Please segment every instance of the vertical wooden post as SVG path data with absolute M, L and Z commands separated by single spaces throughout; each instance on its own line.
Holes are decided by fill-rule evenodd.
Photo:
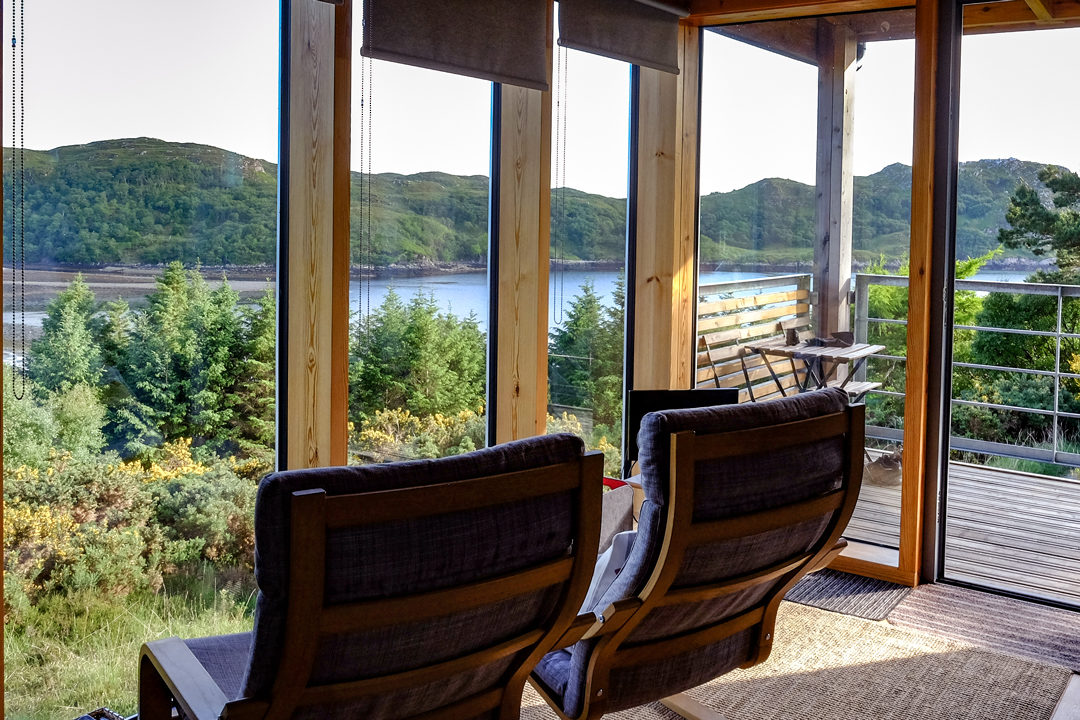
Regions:
M 496 362 L 493 388 L 489 389 L 489 401 L 495 412 L 495 442 L 502 442 L 543 434 L 546 428 L 547 391 L 548 289 L 550 246 L 551 118 L 551 93 L 505 85 L 499 87 L 500 98 L 497 122 L 499 157 L 495 159 L 498 170 L 498 215 L 495 240 L 497 261 L 491 272 L 497 273 L 497 302 L 495 344 Z
M 317 0 L 284 0 L 286 18 L 282 52 L 288 54 L 282 75 L 282 175 L 279 181 L 281 224 L 279 228 L 279 263 L 278 404 L 278 463 L 280 468 L 302 468 L 344 463 L 346 442 L 345 389 L 347 366 L 347 303 L 333 298 L 348 282 L 348 194 L 341 185 L 348 179 L 348 144 L 341 153 L 335 144 L 348 137 L 338 132 L 340 123 L 348 121 L 348 40 L 341 35 L 348 29 L 349 4 L 340 7 Z
M 636 217 L 635 260 L 633 389 L 685 389 L 693 386 L 697 217 L 698 189 L 697 179 L 700 58 L 700 29 L 683 25 L 680 29 L 680 75 L 641 67 L 638 98 Z
M 815 305 L 814 318 L 816 335 L 826 337 L 835 332 L 850 330 L 850 305 L 849 300 L 851 269 L 853 172 L 852 162 L 853 152 L 852 144 L 855 70 L 857 44 L 854 32 L 848 27 L 824 19 L 818 21 L 818 53 L 819 57 L 815 244 L 814 249 Z

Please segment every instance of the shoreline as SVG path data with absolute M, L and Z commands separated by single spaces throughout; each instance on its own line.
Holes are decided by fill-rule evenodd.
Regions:
M 145 283 L 160 275 L 168 264 L 104 265 L 54 264 L 47 265 L 34 263 L 26 266 L 27 272 L 32 272 L 40 277 L 55 274 L 57 279 L 80 273 L 87 277 L 106 276 L 113 282 L 120 285 Z M 350 265 L 350 279 L 409 277 L 418 277 L 487 272 L 487 261 L 451 262 L 423 261 L 422 262 L 371 267 L 358 264 Z M 271 265 L 235 265 L 223 266 L 201 265 L 185 265 L 185 269 L 198 269 L 208 281 L 219 280 L 224 275 L 232 285 L 236 281 L 265 283 L 276 278 L 276 267 Z M 777 272 L 786 273 L 811 272 L 812 262 L 774 263 L 734 262 L 719 261 L 706 263 L 702 270 L 709 272 Z M 1028 272 L 1056 269 L 1055 263 L 1049 259 L 1036 260 L 1015 257 L 991 260 L 980 269 L 987 271 Z M 623 269 L 624 261 L 598 260 L 551 260 L 552 269 L 576 271 L 618 271 Z M 894 271 L 900 267 L 901 260 L 895 259 L 884 263 L 887 269 Z M 852 262 L 853 271 L 863 272 L 871 263 Z M 5 263 L 3 267 L 5 282 L 10 282 L 11 265 Z

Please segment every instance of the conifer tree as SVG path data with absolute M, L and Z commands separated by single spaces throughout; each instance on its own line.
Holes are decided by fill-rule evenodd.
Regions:
M 63 391 L 81 383 L 96 389 L 103 372 L 101 351 L 93 336 L 90 325 L 96 298 L 79 273 L 67 288 L 49 303 L 42 327 L 43 335 L 31 344 L 27 360 L 29 374 L 40 392 Z

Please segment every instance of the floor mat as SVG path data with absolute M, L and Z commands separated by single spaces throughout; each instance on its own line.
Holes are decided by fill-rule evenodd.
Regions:
M 882 620 L 911 592 L 911 588 L 881 580 L 825 569 L 804 577 L 786 594 L 786 600 L 830 611 L 842 613 L 870 620 Z

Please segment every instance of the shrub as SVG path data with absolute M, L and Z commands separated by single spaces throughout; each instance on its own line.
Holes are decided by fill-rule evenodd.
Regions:
M 236 463 L 225 459 L 209 465 L 192 459 L 190 441 L 182 439 L 159 448 L 152 460 L 122 462 L 114 452 L 95 457 L 51 451 L 41 469 L 25 465 L 5 470 L 5 605 L 8 611 L 39 601 L 47 594 L 89 591 L 120 597 L 137 590 L 159 590 L 165 574 L 190 561 L 209 560 L 222 567 L 239 566 L 249 572 L 253 561 L 255 484 L 232 471 Z
M 220 566 L 241 566 L 249 568 L 253 565 L 254 549 L 254 511 L 255 489 L 251 482 L 236 476 L 229 468 L 219 466 L 203 473 L 176 477 L 161 484 L 155 489 L 156 522 L 163 528 L 170 547 L 170 560 L 177 564 L 200 559 L 208 560 Z
M 363 419 L 358 430 L 354 426 L 350 435 L 350 444 L 353 457 L 361 462 L 379 462 L 418 458 L 431 458 L 453 456 L 485 446 L 486 434 L 484 414 L 467 410 L 447 415 L 439 414 L 423 417 L 414 415 L 407 409 L 377 410 L 372 416 Z

